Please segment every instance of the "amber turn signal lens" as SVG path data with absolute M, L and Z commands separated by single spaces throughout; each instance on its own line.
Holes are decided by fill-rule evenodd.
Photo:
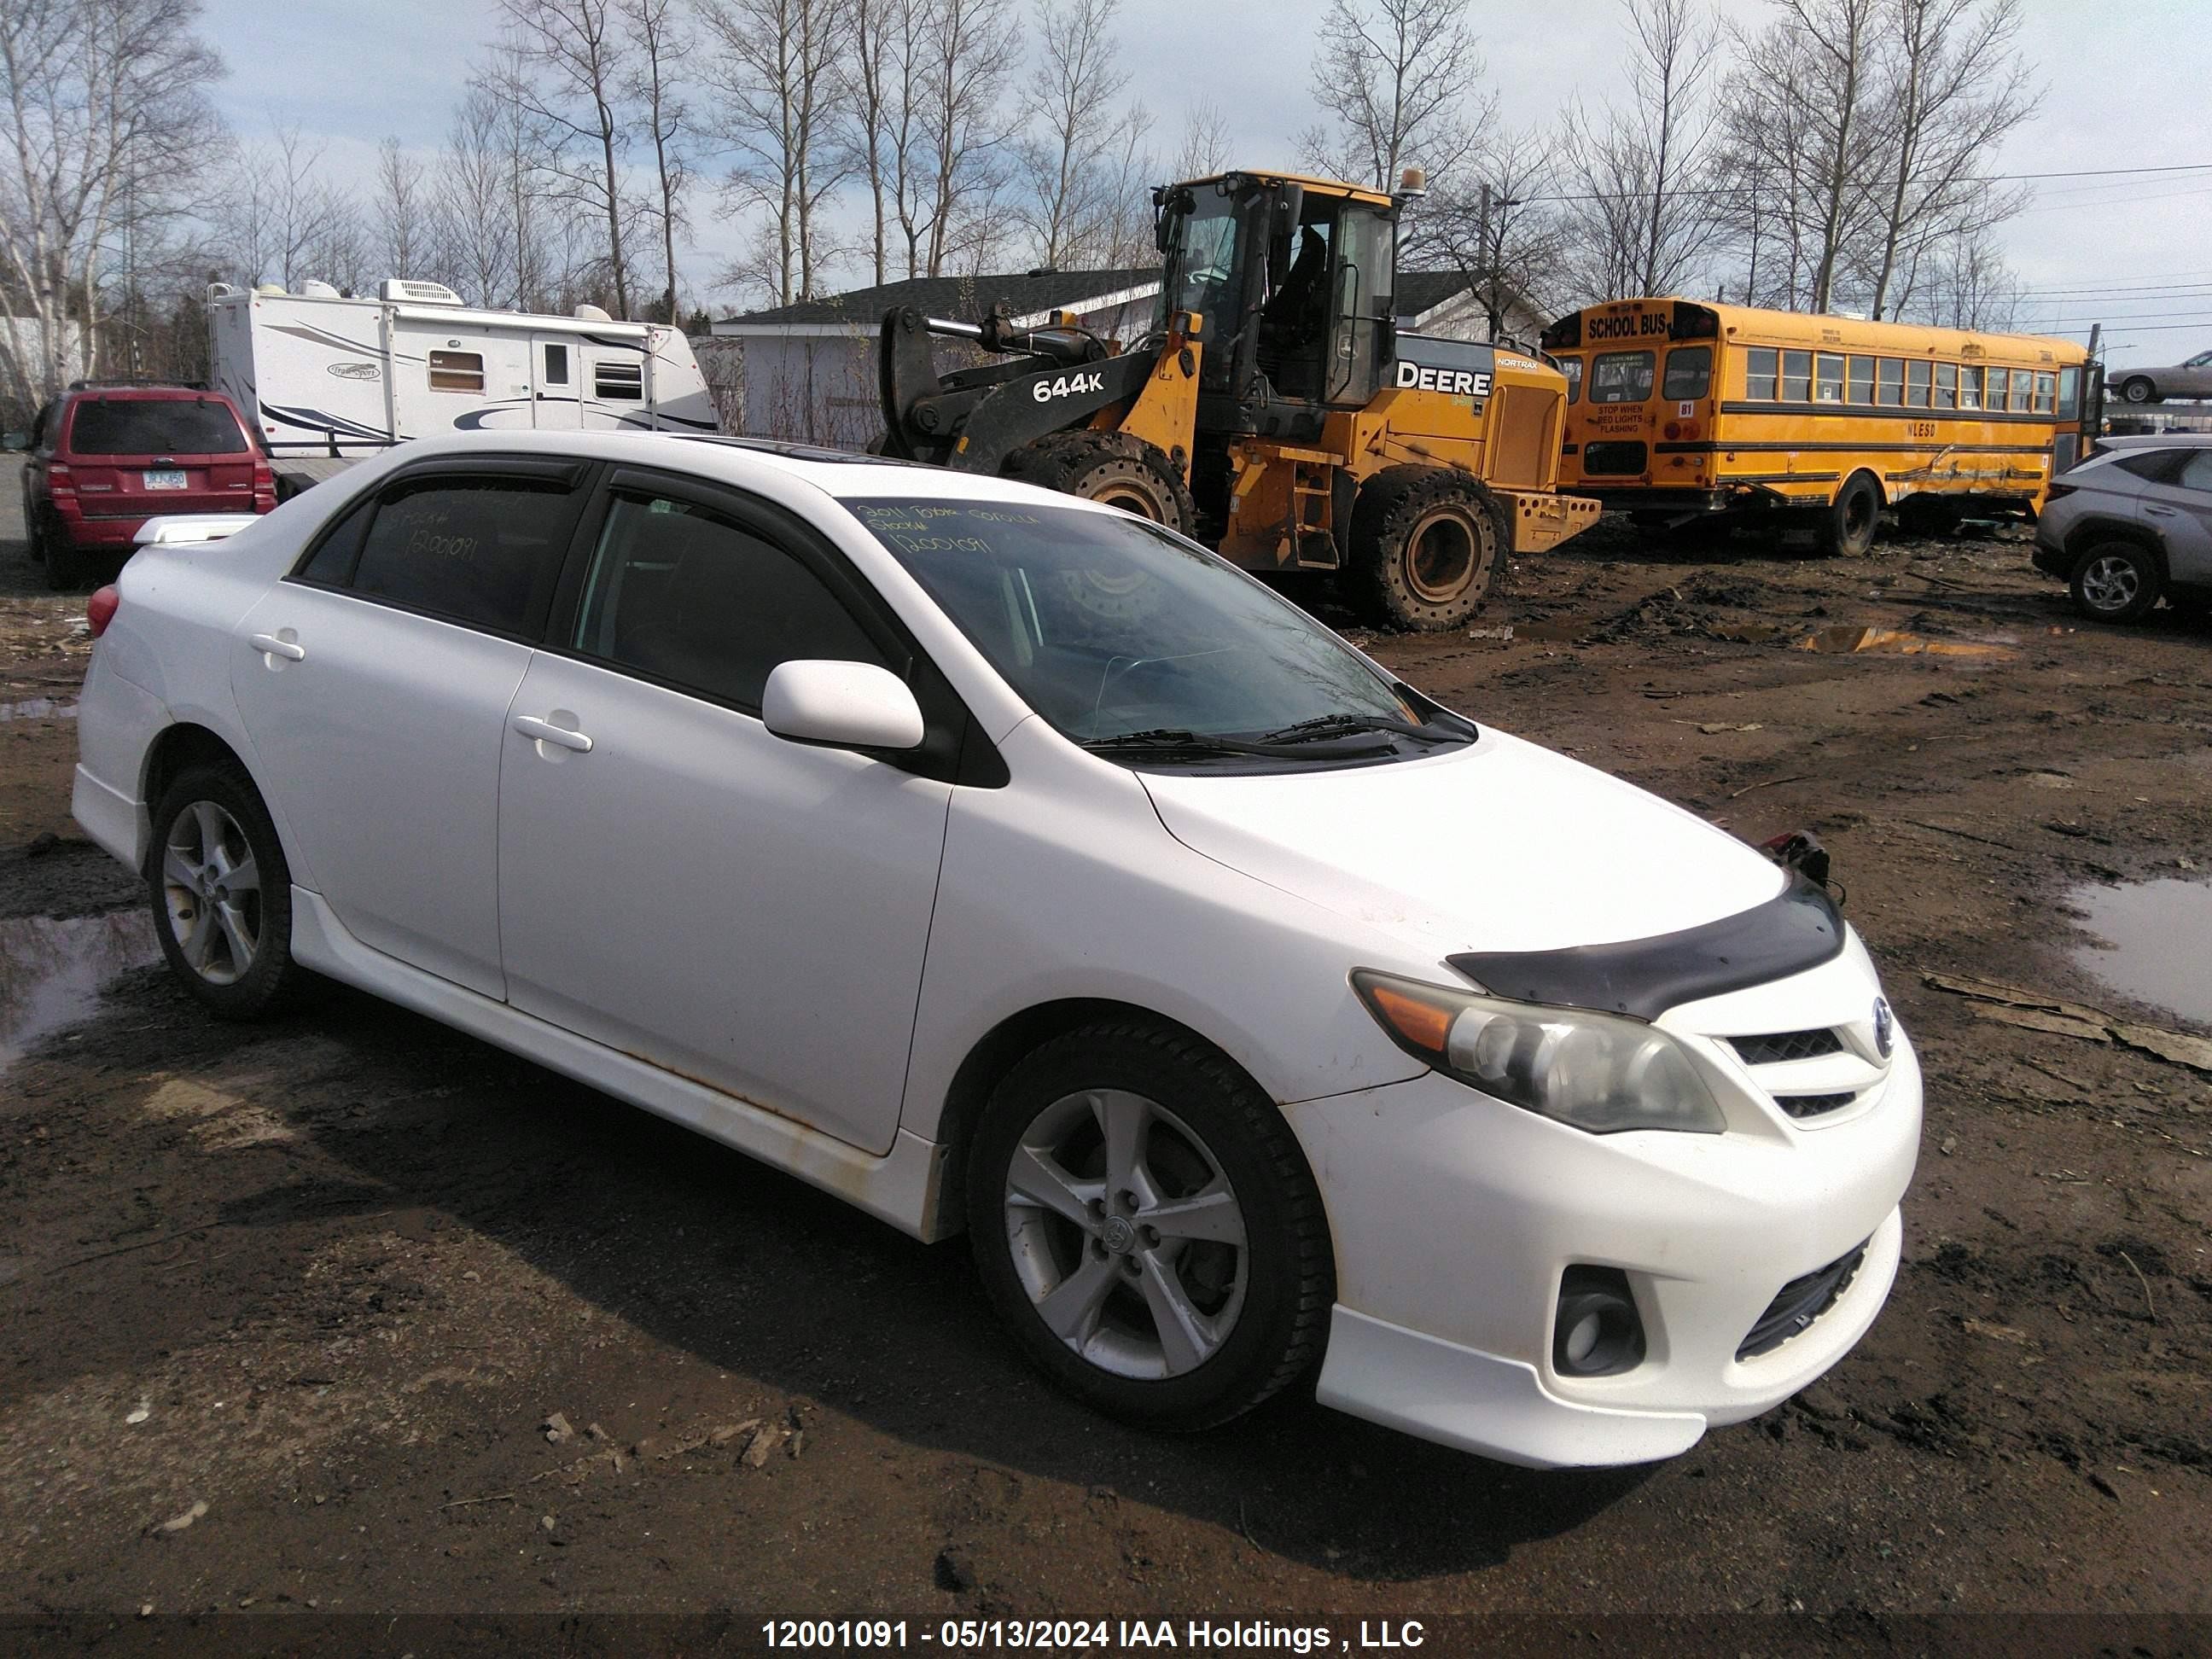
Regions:
M 1445 1052 L 1453 1011 L 1417 1000 L 1395 988 L 1377 984 L 1368 987 L 1368 995 L 1374 1008 L 1398 1034 L 1420 1049 L 1440 1055 Z

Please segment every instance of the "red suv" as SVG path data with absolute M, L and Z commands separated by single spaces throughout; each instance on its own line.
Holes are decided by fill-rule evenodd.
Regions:
M 268 461 L 234 402 L 223 393 L 181 386 L 78 381 L 40 410 L 28 434 L 17 442 L 30 452 L 21 473 L 25 522 L 33 560 L 44 562 L 49 586 L 64 590 L 118 568 L 133 550 L 135 533 L 148 517 L 166 513 L 267 513 L 276 503 L 274 477 Z

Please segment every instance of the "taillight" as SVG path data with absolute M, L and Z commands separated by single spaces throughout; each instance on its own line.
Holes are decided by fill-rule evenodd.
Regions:
M 264 513 L 272 510 L 276 503 L 274 471 L 266 459 L 256 453 L 252 459 L 252 490 L 255 511 Z
M 100 587 L 92 593 L 87 602 L 87 616 L 91 635 L 95 640 L 102 636 L 119 608 L 119 590 L 115 585 L 110 584 Z
M 70 469 L 67 465 L 57 462 L 49 462 L 46 470 L 47 480 L 50 487 L 67 490 L 74 488 Z
M 1680 435 L 1680 428 L 1678 422 L 1669 421 L 1663 426 L 1663 436 L 1665 440 L 1671 441 L 1678 440 Z

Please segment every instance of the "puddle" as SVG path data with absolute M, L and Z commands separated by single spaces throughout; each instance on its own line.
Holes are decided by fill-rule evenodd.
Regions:
M 1795 648 L 1821 653 L 1843 653 L 1925 654 L 2003 660 L 2014 659 L 2018 653 L 2001 644 L 1936 640 L 1905 630 L 1848 625 L 1822 629 L 1798 641 Z
M 2086 914 L 2081 925 L 2111 948 L 2083 948 L 2075 954 L 2077 962 L 2116 991 L 2188 1020 L 2212 1024 L 2212 880 L 2167 878 L 2124 886 L 2088 885 L 2073 890 L 2069 900 Z
M 0 704 L 0 722 L 21 720 L 74 719 L 79 713 L 77 702 L 45 698 L 33 698 Z
M 0 1071 L 4 1071 L 46 1036 L 90 1014 L 97 1005 L 101 987 L 118 974 L 159 959 L 159 949 L 148 915 L 137 909 L 66 920 L 42 917 L 0 920 Z

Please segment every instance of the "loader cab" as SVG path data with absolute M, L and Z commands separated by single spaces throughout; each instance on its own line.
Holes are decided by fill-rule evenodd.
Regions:
M 1389 351 L 1396 207 L 1388 197 L 1326 181 L 1233 172 L 1157 191 L 1158 240 L 1164 255 L 1161 320 L 1187 310 L 1204 316 L 1208 348 L 1200 368 L 1199 429 L 1299 441 L 1317 438 L 1328 409 L 1366 406 L 1377 394 Z

